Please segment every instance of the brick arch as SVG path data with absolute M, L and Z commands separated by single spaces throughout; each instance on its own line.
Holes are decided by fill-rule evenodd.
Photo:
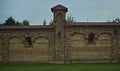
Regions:
M 112 47 L 112 35 L 109 33 L 101 33 L 100 35 L 99 33 L 97 44 L 101 46 L 102 47 Z
M 57 13 L 57 16 L 60 21 L 62 18 L 62 13 Z
M 32 47 L 39 49 L 43 48 L 47 48 L 47 51 L 49 46 L 49 41 L 47 37 L 43 36 L 40 36 L 34 39 L 34 45 L 33 43 L 34 46 Z
M 75 36 L 78 36 L 78 38 L 75 39 L 85 40 L 83 39 L 85 39 L 85 35 L 82 33 L 72 33 L 71 36 L 71 38 Z M 79 36 L 79 35 L 80 35 L 81 36 Z
M 91 32 L 90 32 L 88 36 L 88 41 L 89 43 L 93 43 L 95 38 L 95 33 Z
M 112 34 L 108 33 L 102 33 L 98 35 L 98 39 L 101 40 L 111 40 L 112 38 Z
M 21 60 L 22 56 L 21 58 L 22 51 L 24 47 L 24 43 L 22 42 L 21 38 L 14 36 L 16 37 L 12 37 L 8 40 L 9 48 L 9 60 L 10 62 L 23 61 Z
M 99 37 L 99 35 L 103 34 L 107 34 L 113 36 L 114 34 L 110 31 L 101 31 L 100 33 L 99 31 L 97 37 Z
M 19 38 L 22 42 L 26 39 L 22 39 L 25 38 L 18 35 L 11 35 L 9 36 L 8 37 L 8 41 L 13 38 Z
M 80 33 L 74 33 L 72 34 L 70 40 L 71 38 L 71 43 L 72 47 L 84 47 L 85 43 L 85 38 L 84 34 Z
M 2 51 L 3 43 L 2 45 L 3 42 L 1 38 L 0 39 L 0 62 L 2 59 Z
M 35 43 L 39 43 L 44 42 L 45 43 L 49 43 L 49 39 L 45 36 L 38 36 L 40 37 L 36 37 L 34 40 Z M 41 39 L 45 40 L 43 41 L 38 41 Z
M 80 53 L 81 55 L 80 51 L 82 47 L 82 50 L 85 46 L 86 45 L 85 38 L 84 34 L 80 33 L 75 33 L 71 34 L 71 39 L 70 37 L 71 41 L 71 60 L 79 60 L 80 58 Z
M 21 43 L 22 41 L 21 38 L 15 36 L 15 37 L 11 37 L 11 38 L 9 38 L 9 43 Z M 17 42 L 16 40 L 18 40 Z M 16 42 L 15 41 L 16 41 Z
M 36 50 L 38 52 L 36 56 L 38 57 L 37 61 L 44 63 L 48 63 L 49 61 L 48 56 L 49 58 L 49 52 L 48 54 L 49 48 L 49 41 L 47 37 L 43 36 L 38 36 L 40 37 L 35 38 L 33 46 L 33 50 Z

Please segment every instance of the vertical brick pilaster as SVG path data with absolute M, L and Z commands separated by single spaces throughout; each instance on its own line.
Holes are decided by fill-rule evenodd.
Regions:
M 64 63 L 64 59 L 65 55 L 64 52 L 65 54 L 65 43 L 64 45 L 65 41 L 64 43 L 65 37 L 65 25 L 64 27 L 65 23 L 66 19 L 65 21 L 66 16 L 67 8 L 61 5 L 58 5 L 56 6 L 52 8 L 51 9 L 52 13 L 53 11 L 54 18 L 53 16 L 54 20 L 55 28 L 55 34 L 54 32 L 55 36 L 54 39 L 55 37 L 55 63 Z
M 62 27 L 61 28 L 57 28 L 56 26 L 55 35 L 55 62 L 58 63 L 64 63 L 64 31 Z M 60 31 L 60 35 L 59 33 Z
M 55 34 L 52 35 L 50 41 L 51 39 L 50 43 L 49 54 L 49 63 L 56 63 L 54 62 L 55 60 L 55 55 L 54 42 L 54 36 L 53 38 L 54 35 Z
M 65 63 L 70 63 L 71 59 L 70 54 L 71 56 L 71 46 L 70 42 L 70 38 L 69 34 L 70 36 L 69 32 L 65 31 Z
M 113 37 L 112 46 L 112 62 L 118 62 L 118 35 L 114 35 Z
M 4 38 L 3 42 L 2 55 L 2 59 L 3 63 L 8 63 L 9 61 L 9 50 L 8 43 L 7 34 L 5 32 L 3 36 Z

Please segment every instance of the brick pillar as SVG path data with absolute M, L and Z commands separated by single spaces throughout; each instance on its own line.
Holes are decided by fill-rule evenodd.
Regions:
M 3 38 L 4 38 L 3 42 L 2 55 L 2 60 L 4 64 L 5 62 L 5 64 L 9 62 L 9 49 L 8 44 L 7 35 L 8 34 L 4 33 Z
M 116 33 L 113 37 L 112 46 L 112 62 L 118 62 L 118 50 L 119 52 L 118 47 L 118 35 Z
M 55 34 L 55 62 L 58 63 L 64 63 L 64 30 L 62 29 L 58 29 L 60 30 L 56 29 Z
M 54 62 L 55 60 L 55 54 L 54 50 L 55 52 L 54 45 L 54 37 L 53 36 L 55 35 L 52 34 L 50 39 L 50 43 L 48 44 L 50 44 L 49 51 L 49 63 L 56 63 Z
M 66 21 L 65 17 L 66 19 L 66 16 L 67 8 L 61 5 L 57 5 L 52 8 L 51 9 L 52 13 L 53 11 L 53 16 L 55 29 L 54 33 L 55 37 L 54 36 L 55 40 L 55 63 L 64 63 L 64 58 L 65 54 L 64 56 L 65 50 L 64 52 L 65 48 L 65 43 L 64 45 L 65 41 L 64 43 L 65 37 L 64 38 L 65 34 L 65 31 L 64 26 Z
M 65 31 L 65 63 L 70 63 L 71 61 L 71 55 L 70 57 L 71 53 L 71 46 L 70 42 L 70 38 L 69 34 L 70 36 L 69 32 Z

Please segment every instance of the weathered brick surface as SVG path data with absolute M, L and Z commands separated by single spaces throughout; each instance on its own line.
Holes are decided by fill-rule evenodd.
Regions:
M 30 61 L 34 62 L 32 61 L 39 62 L 46 62 L 47 64 L 48 60 L 48 55 L 49 47 L 48 49 L 49 46 L 48 39 L 47 39 L 43 37 L 41 37 L 34 40 L 36 41 L 34 41 L 32 46 L 25 46 L 22 42 L 20 38 L 15 38 L 17 37 L 9 39 L 9 62 L 11 62 L 22 61 L 20 62 L 25 61 L 32 62 Z
M 77 60 L 84 60 L 82 61 L 87 60 L 91 61 L 96 60 L 100 60 L 98 61 L 103 60 L 107 60 L 107 61 L 111 60 L 111 48 L 101 47 L 100 48 L 94 47 L 92 48 L 90 47 L 86 48 L 72 48 L 71 51 L 71 60 L 74 60 L 72 61 Z
M 81 26 L 73 27 L 75 26 L 71 26 L 66 28 L 67 29 L 66 31 L 67 39 L 66 39 L 69 46 L 71 50 L 69 50 L 70 52 L 69 51 L 70 56 L 69 54 L 69 59 L 68 59 L 69 61 L 71 57 L 72 62 L 81 61 L 110 61 L 108 62 L 116 60 L 117 55 L 118 55 L 117 51 L 115 50 L 118 48 L 116 48 L 119 43 L 117 43 L 117 45 L 113 45 L 116 43 L 113 38 L 115 35 L 113 33 L 114 30 L 114 27 L 111 27 L 113 28 L 112 30 L 110 26 L 109 28 L 107 25 L 107 27 L 93 26 Z M 93 32 L 95 34 L 95 38 L 93 43 L 88 43 L 88 36 L 90 32 Z M 119 38 L 118 36 L 117 40 Z M 114 61 L 116 62 L 118 61 Z M 67 61 L 67 58 L 66 59 Z
M 2 60 L 2 40 L 0 38 L 0 63 Z
M 54 24 L 52 27 L 48 26 L 39 26 L 40 28 L 38 28 L 38 25 L 36 28 L 32 28 L 31 26 L 27 26 L 27 28 L 26 29 L 24 25 L 23 28 L 15 29 L 13 29 L 17 26 L 10 26 L 9 25 L 9 30 L 7 26 L 1 27 L 0 25 L 0 62 L 6 63 L 11 62 L 26 62 L 49 63 L 68 63 L 73 62 L 73 63 L 85 61 L 86 62 L 90 62 L 88 61 L 95 62 L 120 62 L 120 25 L 116 26 L 112 25 L 95 25 L 95 22 L 93 23 L 89 23 L 93 25 L 90 25 L 88 24 L 89 22 L 85 23 L 89 25 L 79 25 L 84 23 L 82 23 L 78 23 L 76 27 L 76 23 L 71 23 L 71 25 L 68 23 L 66 23 L 65 15 L 66 17 L 67 8 L 63 7 L 59 5 L 59 6 L 52 8 Z M 90 43 L 88 41 L 88 36 L 91 32 L 95 34 L 94 38 L 94 42 Z M 32 45 L 29 46 L 26 41 L 26 36 L 30 36 L 31 38 Z M 118 29 L 117 32 L 117 34 L 115 34 L 114 29 Z M 112 24 L 117 24 L 114 22 L 112 22 Z M 109 22 L 107 23 L 106 21 L 106 24 L 110 24 Z M 96 23 L 96 24 L 100 24 L 101 23 Z M 12 27 L 13 27 L 11 30 L 10 28 Z M 45 28 L 41 28 L 41 27 L 43 27 Z

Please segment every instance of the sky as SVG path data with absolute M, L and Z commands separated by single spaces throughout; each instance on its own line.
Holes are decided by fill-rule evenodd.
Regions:
M 40 25 L 42 24 L 44 19 L 48 22 L 53 19 L 53 12 L 52 14 L 51 9 L 52 7 L 57 5 L 60 4 L 68 8 L 67 16 L 72 15 L 77 22 L 102 22 L 111 21 L 115 18 L 117 17 L 120 18 L 120 0 L 0 0 L 0 23 L 3 23 L 7 18 L 12 16 L 16 21 L 18 21 L 22 22 L 22 21 L 27 19 L 28 21 L 29 19 L 30 25 Z

